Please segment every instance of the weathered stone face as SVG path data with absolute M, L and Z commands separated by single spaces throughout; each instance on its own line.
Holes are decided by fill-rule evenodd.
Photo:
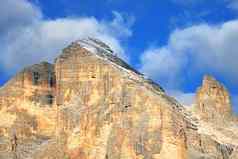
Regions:
M 218 120 L 222 118 L 223 119 L 229 120 L 231 118 L 232 114 L 232 110 L 230 98 L 229 94 L 225 87 L 217 81 L 212 77 L 208 76 L 205 76 L 201 88 L 198 89 L 197 94 L 196 105 L 198 112 L 204 120 Z
M 202 158 L 217 159 L 236 158 L 236 148 L 238 144 L 237 129 L 227 130 L 216 130 L 214 134 L 204 131 L 207 127 L 212 129 L 212 126 L 205 125 L 194 115 L 174 99 L 166 95 L 163 89 L 152 81 L 146 78 L 113 54 L 110 48 L 98 40 L 89 39 L 73 43 L 57 58 L 54 66 L 45 63 L 33 66 L 25 70 L 1 89 L 2 104 L 0 112 L 0 119 L 9 119 L 0 121 L 0 158 L 9 159 L 15 156 L 19 159 L 27 158 L 40 159 L 129 159 L 197 159 Z M 228 107 L 227 94 L 211 89 L 216 86 L 219 90 L 224 89 L 208 79 L 200 90 L 198 96 L 200 103 L 204 103 L 203 94 L 207 94 L 211 101 L 221 101 Z M 41 96 L 51 95 L 53 100 L 45 102 Z M 220 106 L 215 104 L 214 108 L 220 111 Z M 218 138 L 218 133 L 222 133 L 222 139 Z M 38 94 L 33 93 L 37 90 Z
M 44 62 L 43 63 L 34 65 L 25 69 L 19 73 L 2 88 L 1 87 L 0 94 L 0 98 L 2 102 L 0 102 L 0 109 L 5 106 L 10 106 L 18 101 L 28 101 L 36 103 L 38 103 L 41 105 L 52 105 L 54 101 L 55 91 L 55 83 L 56 85 L 54 70 L 54 66 L 48 63 Z
M 55 82 L 54 66 L 48 63 L 44 62 L 26 68 L 10 80 L 5 86 L 1 88 L 0 93 L 1 104 L 0 105 L 0 147 L 6 147 L 8 149 L 2 150 L 3 158 L 7 158 L 12 156 L 12 147 L 14 136 L 17 136 L 17 139 L 21 144 L 18 143 L 20 151 L 23 151 L 18 153 L 23 158 L 30 155 L 29 150 L 23 150 L 30 148 L 26 146 L 32 143 L 32 148 L 38 144 L 32 139 L 38 136 L 43 136 L 47 137 L 53 135 L 55 128 L 54 124 L 55 122 L 55 116 L 56 112 L 52 108 L 54 104 L 55 88 L 56 80 Z M 37 139 L 37 142 L 41 141 L 41 139 Z M 5 142 L 1 143 L 2 139 Z
M 57 83 L 57 104 L 67 106 L 62 111 L 60 115 L 61 127 L 60 131 L 64 131 L 68 135 L 67 144 L 67 149 L 71 157 L 75 156 L 75 153 L 86 158 L 120 158 L 158 158 L 158 156 L 165 158 L 170 158 L 169 152 L 174 154 L 178 158 L 186 158 L 186 146 L 184 132 L 185 123 L 182 122 L 183 116 L 172 110 L 164 97 L 164 91 L 155 93 L 147 89 L 147 83 L 138 83 L 142 79 L 134 77 L 138 76 L 136 72 L 131 71 L 128 73 L 104 60 L 97 57 L 79 45 L 75 44 L 66 50 L 61 57 L 56 60 L 56 78 L 59 83 Z

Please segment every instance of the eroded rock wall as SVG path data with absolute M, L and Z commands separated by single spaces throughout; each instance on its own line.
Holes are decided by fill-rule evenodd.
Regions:
M 0 111 L 0 119 L 8 119 L 0 121 L 0 159 L 9 159 L 13 158 L 24 159 L 128 159 L 200 159 L 204 158 L 211 159 L 237 159 L 238 136 L 236 135 L 237 129 L 234 124 L 232 129 L 227 126 L 213 128 L 213 117 L 222 116 L 222 121 L 228 119 L 231 113 L 229 95 L 225 88 L 210 77 L 206 77 L 197 95 L 197 108 L 196 112 L 190 112 L 173 98 L 168 96 L 160 86 L 139 73 L 113 54 L 110 48 L 97 40 L 89 39 L 85 41 L 75 42 L 63 50 L 62 54 L 57 58 L 54 65 L 43 63 L 27 68 L 6 84 L 0 91 L 1 106 Z M 218 112 L 212 114 L 211 110 Z
M 49 105 L 53 104 L 54 100 L 55 92 L 55 83 L 56 85 L 54 70 L 54 66 L 48 63 L 44 62 L 26 68 L 22 71 L 19 73 L 5 85 L 1 88 L 0 93 L 0 100 L 1 100 L 0 104 L 0 109 L 7 106 L 10 106 L 18 101 L 22 101 L 20 102 L 27 101 L 37 103 L 41 105 Z
M 86 50 L 77 46 L 71 46 L 71 48 L 67 48 L 63 54 L 57 59 L 56 66 L 56 77 L 59 82 L 57 86 L 58 95 L 57 99 L 57 103 L 63 107 L 60 117 L 60 123 L 61 127 L 60 131 L 64 131 L 67 135 L 67 141 L 66 148 L 71 158 L 95 158 L 102 159 L 106 158 L 110 159 L 123 158 L 161 158 L 168 159 L 172 157 L 180 159 L 187 159 L 185 127 L 186 123 L 183 120 L 184 116 L 172 109 L 173 102 L 164 97 L 164 92 L 157 92 L 157 94 L 152 91 L 148 90 L 144 83 L 138 83 L 137 79 L 133 79 L 133 76 L 137 76 L 135 72 L 126 73 L 104 60 L 97 57 Z
M 32 151 L 37 148 L 40 144 L 55 133 L 55 128 L 56 112 L 54 108 L 55 87 L 56 81 L 55 82 L 54 65 L 44 62 L 26 68 L 20 72 L 7 83 L 0 89 L 0 97 L 1 101 L 0 106 L 0 147 L 2 147 L 2 150 L 0 150 L 0 158 L 4 158 L 4 159 L 17 157 L 18 158 L 26 158 L 32 155 Z
M 230 97 L 229 93 L 226 88 L 212 77 L 210 76 L 205 76 L 203 80 L 202 86 L 198 89 L 196 99 L 196 106 L 197 110 L 201 117 L 205 120 L 217 120 L 221 119 L 230 120 L 232 115 L 232 110 Z

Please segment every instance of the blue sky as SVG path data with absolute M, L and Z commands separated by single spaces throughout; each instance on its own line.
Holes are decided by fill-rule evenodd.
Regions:
M 238 59 L 238 0 L 215 0 L 211 1 L 199 0 L 162 0 L 158 1 L 148 0 L 141 1 L 129 0 L 29 0 L 10 0 L 2 2 L 6 4 L 0 6 L 1 17 L 0 20 L 0 43 L 1 47 L 0 72 L 1 76 L 0 81 L 1 85 L 5 82 L 13 75 L 27 65 L 43 61 L 52 61 L 59 54 L 61 49 L 68 45 L 70 42 L 82 37 L 91 36 L 98 38 L 106 42 L 117 52 L 119 56 L 126 60 L 133 66 L 156 81 L 172 95 L 177 97 L 180 101 L 186 104 L 190 103 L 198 86 L 200 86 L 202 78 L 205 74 L 211 74 L 226 85 L 231 93 L 233 102 L 238 106 L 238 72 L 236 59 Z

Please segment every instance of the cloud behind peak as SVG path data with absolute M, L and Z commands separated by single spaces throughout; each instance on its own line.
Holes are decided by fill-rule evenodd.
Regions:
M 2 17 L 0 20 L 0 33 L 1 59 L 0 59 L 2 67 L 9 71 L 13 74 L 24 66 L 36 63 L 42 61 L 52 61 L 59 53 L 61 49 L 73 41 L 82 38 L 90 36 L 98 38 L 109 44 L 115 52 L 117 52 L 119 56 L 125 59 L 128 59 L 124 51 L 121 41 L 128 38 L 133 34 L 130 28 L 133 24 L 134 19 L 128 16 L 124 17 L 118 12 L 113 12 L 114 18 L 110 20 L 99 20 L 94 17 L 73 17 L 59 18 L 52 20 L 43 18 L 43 14 L 38 7 L 26 0 L 8 0 L 5 6 L 0 8 Z

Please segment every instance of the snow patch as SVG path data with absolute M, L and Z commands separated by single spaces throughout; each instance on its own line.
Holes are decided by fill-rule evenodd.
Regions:
M 113 56 L 113 52 L 111 48 L 107 45 L 101 41 L 100 40 L 88 37 L 89 38 L 83 39 L 81 39 L 75 42 L 77 43 L 82 47 L 94 53 L 99 54 L 99 53 L 101 54 L 105 54 L 109 55 L 112 54 Z

